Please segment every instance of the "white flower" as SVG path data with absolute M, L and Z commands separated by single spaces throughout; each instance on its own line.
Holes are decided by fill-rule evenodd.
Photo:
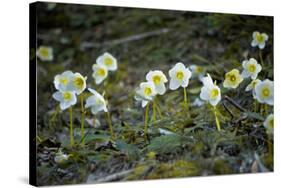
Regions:
M 204 104 L 204 100 L 203 102 L 200 98 L 196 98 L 191 105 L 192 106 L 198 106 L 199 107 L 203 105 Z
M 261 103 L 265 103 L 269 105 L 273 105 L 274 103 L 274 86 L 273 81 L 272 81 L 268 79 L 265 80 L 260 82 L 256 84 L 255 89 L 256 99 Z
M 103 80 L 107 77 L 108 73 L 107 67 L 103 65 L 94 64 L 93 67 L 93 71 L 94 71 L 93 75 L 92 75 L 95 80 L 96 84 L 98 84 L 102 83 Z
M 36 53 L 39 58 L 43 61 L 52 61 L 53 59 L 53 49 L 51 47 L 45 46 L 40 46 Z
M 268 134 L 273 134 L 274 130 L 274 115 L 272 114 L 270 114 L 266 119 L 263 124 L 266 129 Z
M 149 101 L 152 101 L 154 97 L 157 93 L 155 89 L 155 87 L 153 83 L 154 82 L 142 82 L 141 84 L 140 82 L 140 86 L 136 91 L 135 99 L 142 102 L 142 107 L 145 107 L 147 105 Z
M 223 86 L 226 88 L 232 88 L 234 89 L 238 87 L 239 85 L 243 80 L 242 76 L 240 74 L 238 69 L 234 69 L 225 74 L 225 79 L 223 83 Z
M 188 86 L 189 80 L 191 77 L 191 73 L 189 69 L 185 67 L 183 63 L 179 62 L 173 68 L 169 70 L 169 75 L 171 79 L 170 81 L 170 85 L 169 86 L 171 90 L 175 90 L 179 88 L 180 86 L 185 88 L 186 87 Z
M 202 86 L 200 96 L 201 99 L 209 102 L 212 106 L 216 106 L 221 99 L 221 95 L 220 88 L 216 85 L 214 84 L 212 79 L 208 73 L 206 78 L 205 76 L 202 80 L 203 84 L 203 88 Z
M 113 71 L 117 70 L 117 61 L 110 53 L 106 52 L 105 53 L 97 58 L 96 62 L 98 65 L 102 65 L 106 66 L 109 71 Z
M 76 96 L 74 91 L 58 91 L 54 93 L 53 96 L 54 99 L 60 102 L 60 106 L 61 110 L 64 110 L 76 104 L 77 100 Z
M 262 69 L 261 65 L 259 64 L 258 63 L 254 58 L 250 58 L 249 60 L 244 60 L 242 63 L 242 65 L 244 69 L 242 73 L 242 77 L 244 78 L 251 77 L 251 79 L 256 79 L 258 75 L 258 74 Z
M 190 65 L 190 67 L 189 67 L 192 73 L 192 76 L 200 78 L 199 79 L 200 81 L 203 77 L 205 73 L 205 71 L 203 67 L 198 65 Z
M 168 81 L 166 77 L 162 71 L 156 70 L 154 71 L 149 71 L 146 76 L 146 80 L 154 83 L 155 89 L 158 94 L 163 95 L 166 91 L 165 83 Z
M 253 39 L 251 43 L 251 46 L 254 47 L 258 46 L 261 50 L 262 49 L 265 47 L 265 44 L 268 39 L 268 35 L 265 33 L 261 33 L 257 31 L 253 32 L 253 36 L 252 34 Z
M 80 73 L 75 73 L 71 78 L 71 79 L 69 83 L 68 89 L 71 91 L 75 91 L 77 95 L 81 94 L 85 89 L 86 87 L 86 83 L 87 77 L 83 77 Z
M 54 79 L 54 84 L 56 89 L 60 91 L 66 91 L 68 90 L 68 86 L 74 74 L 72 74 L 74 73 L 70 71 L 66 71 L 61 74 L 56 75 Z
M 261 82 L 261 80 L 257 79 L 253 80 L 252 81 L 246 88 L 245 91 L 251 91 L 252 89 L 252 94 L 254 99 L 256 99 L 255 88 L 257 84 Z
M 85 108 L 87 108 L 91 107 L 91 110 L 92 114 L 96 115 L 97 113 L 101 111 L 108 112 L 108 110 L 106 106 L 106 102 L 103 96 L 101 95 L 96 91 L 94 89 L 88 88 L 88 89 L 93 95 L 87 98 L 85 106 Z
M 63 164 L 64 163 L 69 159 L 69 155 L 68 155 L 64 153 L 60 150 L 59 150 L 56 154 L 54 158 L 54 161 L 59 164 Z

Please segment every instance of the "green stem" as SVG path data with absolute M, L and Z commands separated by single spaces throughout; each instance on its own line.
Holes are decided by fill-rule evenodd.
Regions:
M 110 131 L 111 138 L 114 139 L 115 136 L 114 135 L 112 124 L 111 117 L 109 111 L 105 114 L 107 114 L 107 117 Z
M 184 101 L 187 105 L 187 94 L 185 86 L 183 89 L 184 89 Z
M 70 145 L 71 147 L 74 146 L 74 142 L 73 131 L 73 122 L 72 111 L 72 107 L 70 107 L 69 110 L 70 123 L 69 127 L 70 125 Z
M 262 51 L 263 50 L 259 49 L 259 56 L 262 67 L 264 67 L 264 64 L 262 56 Z
M 267 115 L 268 113 L 268 111 L 267 104 L 264 104 L 264 114 Z
M 55 112 L 54 112 L 53 116 L 52 116 L 50 121 L 53 123 L 54 122 L 57 120 L 57 114 L 59 113 L 60 109 L 59 104 L 56 108 Z
M 149 106 L 149 102 L 146 106 L 145 115 L 144 126 L 144 130 L 145 140 L 147 143 L 148 138 L 147 140 L 148 125 L 148 118 Z
M 215 106 L 214 106 L 213 110 L 214 112 L 216 124 L 218 131 L 221 131 L 220 124 L 217 114 L 217 110 Z
M 154 100 L 153 103 L 153 123 L 156 128 L 156 100 Z
M 85 111 L 83 103 L 83 95 L 82 93 L 80 98 L 81 102 L 81 133 L 82 141 L 82 145 L 84 145 L 84 138 L 85 132 L 84 127 L 85 115 Z
M 159 104 L 155 104 L 156 109 L 158 114 L 159 114 L 161 120 L 163 118 L 160 108 L 158 105 Z
M 257 112 L 257 101 L 258 100 L 254 99 L 254 104 L 253 102 L 254 108 L 254 112 Z

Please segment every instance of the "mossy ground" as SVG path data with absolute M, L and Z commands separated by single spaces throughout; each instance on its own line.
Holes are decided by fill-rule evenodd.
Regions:
M 188 65 L 195 64 L 203 66 L 221 86 L 225 73 L 237 67 L 241 70 L 241 62 L 246 58 L 253 57 L 259 60 L 258 49 L 250 47 L 253 31 L 267 32 L 270 39 L 262 53 L 264 61 L 263 69 L 259 76 L 260 79 L 268 78 L 273 80 L 273 18 L 252 16 L 221 14 L 196 13 L 190 12 L 123 8 L 113 7 L 71 5 L 60 4 L 53 7 L 41 2 L 38 6 L 38 45 L 48 45 L 54 48 L 54 62 L 38 61 L 37 68 L 38 99 L 37 138 L 38 154 L 37 158 L 38 170 L 38 181 L 40 185 L 53 184 L 91 183 L 107 181 L 156 179 L 163 178 L 215 175 L 273 171 L 272 138 L 268 137 L 262 124 L 265 116 L 274 110 L 269 105 L 266 113 L 263 105 L 258 104 L 254 112 L 254 101 L 250 92 L 245 92 L 245 88 L 251 81 L 246 79 L 236 90 L 222 89 L 222 96 L 228 96 L 247 111 L 240 111 L 227 100 L 223 99 L 219 106 L 222 132 L 217 132 L 213 113 L 207 104 L 200 107 L 186 107 L 183 103 L 183 90 L 169 91 L 164 95 L 157 98 L 163 117 L 157 117 L 157 122 L 149 121 L 149 141 L 145 143 L 143 128 L 143 117 L 144 111 L 134 99 L 134 92 L 139 83 L 145 80 L 145 74 L 150 70 L 161 69 L 166 75 L 173 64 L 180 61 Z M 91 124 L 92 114 L 87 113 L 85 146 L 81 146 L 80 129 L 81 114 L 78 103 L 74 108 L 75 147 L 69 148 L 68 112 L 57 110 L 58 103 L 51 97 L 55 90 L 53 83 L 54 76 L 66 70 L 72 70 L 88 77 L 88 86 L 104 93 L 109 104 L 116 139 L 111 140 L 105 115 L 101 113 L 97 117 L 101 125 L 94 128 Z M 95 85 L 91 68 L 97 57 L 107 50 L 118 59 L 118 71 L 110 75 L 102 85 Z M 187 89 L 189 104 L 198 96 L 202 85 L 198 79 L 192 79 Z M 58 164 L 54 162 L 54 157 L 59 148 L 71 156 L 66 164 Z M 173 135 L 160 135 L 158 128 L 172 131 Z M 233 113 L 227 111 L 223 104 Z M 141 35 L 148 32 L 147 36 Z

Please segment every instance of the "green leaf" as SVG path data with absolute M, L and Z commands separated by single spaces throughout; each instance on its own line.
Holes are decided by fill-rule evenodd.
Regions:
M 181 146 L 182 142 L 182 137 L 178 135 L 174 134 L 170 134 L 172 135 L 166 135 L 154 138 L 151 142 L 151 144 L 147 146 L 148 151 L 153 151 L 161 154 L 162 153 L 170 153 L 176 150 Z
M 85 139 L 85 143 L 94 142 L 106 142 L 110 141 L 110 137 L 109 135 L 101 134 L 88 134 L 87 136 L 86 134 L 84 141 Z
M 251 112 L 247 111 L 249 112 L 246 112 L 247 116 L 251 118 L 259 120 L 264 121 L 264 117 L 259 114 L 260 113 Z
M 117 140 L 115 144 L 116 144 L 116 149 L 117 149 L 123 153 L 125 153 L 128 158 L 131 159 L 138 159 L 140 154 L 140 152 L 139 150 L 136 146 L 132 144 L 128 144 L 125 142 L 121 140 Z

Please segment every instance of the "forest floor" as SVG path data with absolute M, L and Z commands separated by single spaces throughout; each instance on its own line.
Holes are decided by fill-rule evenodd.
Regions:
M 235 68 L 242 70 L 241 61 L 253 57 L 259 61 L 259 50 L 251 47 L 252 33 L 257 30 L 267 33 L 270 39 L 263 51 L 264 66 L 258 77 L 262 80 L 266 78 L 273 80 L 273 18 L 241 15 L 221 14 L 111 7 L 39 3 L 38 8 L 38 45 L 51 46 L 54 50 L 54 60 L 50 62 L 38 61 L 37 66 L 38 81 L 37 156 L 38 181 L 39 185 L 107 182 L 112 181 L 138 180 L 228 174 L 265 172 L 273 171 L 273 140 L 266 133 L 263 123 L 267 115 L 273 112 L 273 107 L 268 105 L 268 112 L 263 111 L 263 105 L 255 105 L 251 92 L 245 92 L 245 87 L 252 81 L 245 79 L 236 90 L 229 90 L 222 87 L 225 73 Z M 193 64 L 202 66 L 208 72 L 221 88 L 222 99 L 217 107 L 222 131 L 217 131 L 212 108 L 207 104 L 197 106 L 192 104 L 199 96 L 202 83 L 196 78 L 192 78 L 187 89 L 188 105 L 183 104 L 183 90 L 179 89 L 175 91 L 168 90 L 165 95 L 156 97 L 161 113 L 157 113 L 156 120 L 149 118 L 148 141 L 144 136 L 144 110 L 134 98 L 135 90 L 141 82 L 145 81 L 145 74 L 151 70 L 161 70 L 168 76 L 169 69 L 177 62 L 183 62 L 187 67 Z M 85 145 L 81 145 L 81 137 L 80 133 L 81 117 L 79 105 L 74 106 L 73 121 L 76 146 L 69 147 L 69 115 L 67 111 L 62 111 L 57 108 L 58 104 L 51 96 L 55 91 L 53 84 L 54 76 L 67 70 L 72 70 L 88 77 L 87 86 L 105 94 L 112 121 L 115 138 L 110 137 L 106 115 L 102 113 L 96 116 L 97 122 L 94 126 L 91 112 L 86 113 L 85 129 L 86 129 Z M 96 85 L 92 76 L 92 67 L 97 57 L 105 52 L 110 52 L 118 61 L 118 70 L 110 75 L 102 85 Z M 53 160 L 59 150 L 70 156 L 66 163 L 57 163 Z M 148 115 L 152 118 L 152 110 Z

